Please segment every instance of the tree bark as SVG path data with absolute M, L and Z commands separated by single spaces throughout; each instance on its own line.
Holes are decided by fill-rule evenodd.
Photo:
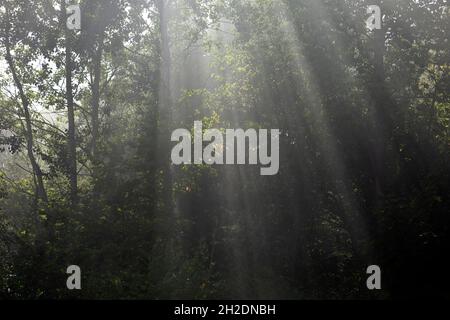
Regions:
M 158 109 L 159 117 L 158 152 L 160 155 L 163 177 L 163 203 L 166 213 L 173 214 L 172 183 L 172 176 L 170 158 L 170 144 L 167 142 L 170 138 L 170 129 L 172 122 L 171 89 L 171 54 L 170 50 L 168 24 L 169 1 L 162 0 L 158 0 L 157 4 L 159 15 L 160 39 L 160 71 L 159 98 Z
M 383 183 L 385 156 L 385 151 L 387 139 L 387 129 L 389 125 L 389 121 L 385 105 L 388 102 L 385 98 L 385 76 L 384 63 L 385 41 L 385 33 L 384 28 L 375 31 L 374 36 L 374 80 L 373 89 L 375 105 L 375 143 L 373 153 L 373 160 L 375 183 L 375 194 L 380 197 L 383 193 Z
M 92 95 L 92 110 L 91 114 L 92 130 L 92 157 L 95 167 L 98 162 L 98 147 L 99 125 L 99 117 L 100 95 L 101 69 L 102 58 L 103 52 L 103 37 L 100 37 L 97 50 L 94 55 L 93 62 L 93 72 Z
M 73 92 L 72 75 L 73 70 L 72 57 L 72 49 L 69 29 L 65 28 L 65 44 L 66 48 L 65 55 L 65 66 L 66 88 L 67 115 L 68 119 L 68 134 L 67 138 L 68 154 L 68 172 L 70 184 L 70 197 L 73 206 L 77 203 L 77 196 L 78 192 L 77 183 L 77 164 L 76 141 L 75 117 Z M 65 1 L 61 1 L 63 12 L 62 17 L 66 16 L 65 12 L 66 8 Z

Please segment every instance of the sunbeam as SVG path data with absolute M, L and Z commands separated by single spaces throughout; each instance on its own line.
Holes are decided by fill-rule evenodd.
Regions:
M 449 265 L 440 258 L 449 248 L 449 87 L 450 83 L 449 12 L 446 0 L 319 0 L 0 0 L 0 299 L 205 299 L 394 299 L 448 297 L 448 281 L 444 275 Z M 233 307 L 196 306 L 186 302 L 171 309 L 170 315 L 207 317 L 224 311 L 238 315 Z M 277 313 L 269 304 L 236 305 L 250 315 Z

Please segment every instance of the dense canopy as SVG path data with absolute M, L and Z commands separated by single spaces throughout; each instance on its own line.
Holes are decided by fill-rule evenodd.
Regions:
M 446 0 L 66 0 L 0 0 L 0 298 L 21 299 L 76 298 L 185 299 L 242 298 L 261 299 L 386 299 L 428 297 L 450 297 L 447 256 L 450 251 L 450 130 L 450 11 Z M 194 121 L 202 121 L 203 129 L 279 129 L 279 170 L 273 175 L 260 175 L 260 166 L 244 165 L 172 164 L 172 132 L 178 128 L 194 130 Z M 376 264 L 382 269 L 382 290 L 368 290 L 366 268 Z M 74 264 L 82 269 L 82 290 L 68 290 L 66 268 Z M 378 5 L 382 16 L 381 29 L 367 27 L 369 5 Z

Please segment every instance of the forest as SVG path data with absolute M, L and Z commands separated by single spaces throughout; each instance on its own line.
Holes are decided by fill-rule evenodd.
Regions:
M 0 300 L 70 299 L 202 299 L 377 300 L 432 298 L 450 299 L 450 135 L 450 10 L 446 0 L 0 0 Z M 261 166 L 238 161 L 222 165 L 207 162 L 173 163 L 170 156 L 176 144 L 171 138 L 173 131 L 183 128 L 194 136 L 195 122 L 202 122 L 201 131 L 225 132 L 230 129 L 279 130 L 279 169 L 268 175 L 260 174 Z M 381 290 L 368 290 L 366 269 L 373 264 L 381 269 Z M 74 265 L 81 269 L 81 290 L 67 289 L 67 267 Z

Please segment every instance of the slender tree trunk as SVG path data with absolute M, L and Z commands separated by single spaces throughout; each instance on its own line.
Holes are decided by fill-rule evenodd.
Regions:
M 72 49 L 70 36 L 70 32 L 66 27 L 65 32 L 65 44 L 66 48 L 65 57 L 65 66 L 66 88 L 67 115 L 68 119 L 68 134 L 67 138 L 68 154 L 68 166 L 70 186 L 70 197 L 73 206 L 77 203 L 77 195 L 78 191 L 77 184 L 77 166 L 76 143 L 75 116 L 72 77 L 73 68 L 72 59 Z M 60 3 L 62 3 L 63 12 L 62 17 L 65 17 L 66 5 L 64 0 Z
M 94 55 L 93 60 L 93 72 L 92 95 L 92 110 L 91 114 L 92 130 L 92 157 L 95 167 L 98 161 L 98 147 L 99 125 L 99 117 L 100 95 L 101 71 L 102 58 L 103 52 L 103 37 L 100 37 L 97 50 Z
M 169 1 L 162 0 L 158 0 L 157 3 L 159 15 L 160 39 L 160 44 L 161 56 L 160 65 L 159 110 L 159 117 L 158 152 L 160 154 L 163 176 L 163 203 L 166 213 L 171 214 L 173 210 L 172 187 L 172 176 L 170 158 L 170 144 L 167 142 L 170 141 L 170 130 L 172 122 L 171 89 L 171 56 L 169 40 L 168 23 Z
M 372 165 L 372 174 L 374 181 L 374 185 L 372 191 L 372 195 L 367 200 L 367 205 L 371 212 L 379 212 L 385 206 L 385 195 L 389 184 L 390 170 L 388 164 L 393 162 L 392 157 L 395 153 L 393 152 L 398 146 L 394 136 L 393 123 L 392 115 L 395 104 L 389 91 L 386 84 L 386 79 L 384 58 L 386 51 L 386 45 L 385 41 L 386 29 L 384 24 L 380 30 L 374 30 L 374 68 L 373 81 L 371 89 L 375 107 L 374 114 L 374 119 L 375 123 L 372 138 L 371 150 L 369 152 Z M 375 237 L 378 232 L 378 222 L 373 213 L 366 218 L 370 233 Z M 382 9 L 382 4 L 379 0 L 378 4 Z
M 14 83 L 17 88 L 19 92 L 23 110 L 23 114 L 25 118 L 25 133 L 27 148 L 27 154 L 31 163 L 33 171 L 36 190 L 36 197 L 46 202 L 48 201 L 47 194 L 44 186 L 43 179 L 43 174 L 34 154 L 34 144 L 32 128 L 32 123 L 29 108 L 30 103 L 23 89 L 23 86 L 18 76 L 12 55 L 10 46 L 9 33 L 6 36 L 6 57 L 5 57 L 13 77 Z
M 382 196 L 384 170 L 385 156 L 385 151 L 387 139 L 387 129 L 389 125 L 388 120 L 388 116 L 386 113 L 386 105 L 388 102 L 385 98 L 385 75 L 384 64 L 385 42 L 385 33 L 384 28 L 375 31 L 374 36 L 374 81 L 373 88 L 375 104 L 375 118 L 376 122 L 375 135 L 375 141 L 373 159 L 375 182 L 375 190 L 376 196 Z

